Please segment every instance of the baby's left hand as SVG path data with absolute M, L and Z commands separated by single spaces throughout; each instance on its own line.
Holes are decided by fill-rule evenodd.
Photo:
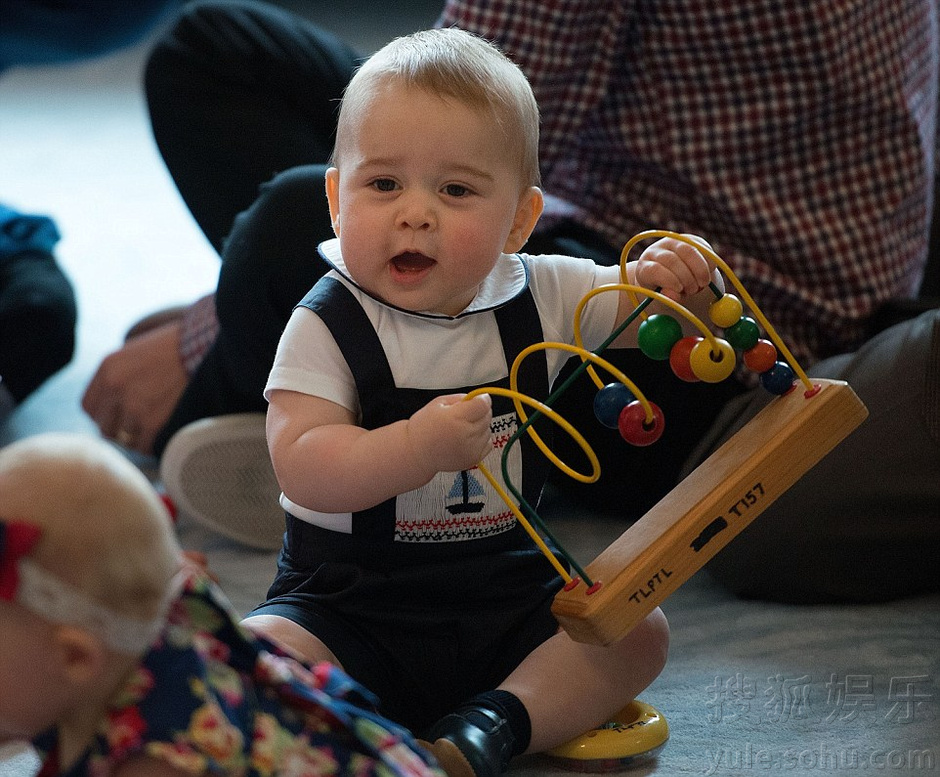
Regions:
M 662 238 L 643 251 L 636 264 L 635 273 L 637 284 L 650 289 L 660 288 L 662 294 L 674 300 L 691 296 L 705 289 L 712 279 L 714 265 L 694 246 L 673 238 Z M 702 238 L 694 235 L 684 235 L 690 239 L 710 247 Z

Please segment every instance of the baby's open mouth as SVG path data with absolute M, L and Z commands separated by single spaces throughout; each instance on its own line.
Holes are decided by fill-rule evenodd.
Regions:
M 392 258 L 391 263 L 394 270 L 399 273 L 404 274 L 413 274 L 420 273 L 427 270 L 435 264 L 435 260 L 420 253 L 416 252 L 404 252 Z

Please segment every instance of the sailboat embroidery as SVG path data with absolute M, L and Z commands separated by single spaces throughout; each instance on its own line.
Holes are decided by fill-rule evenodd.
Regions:
M 479 513 L 485 506 L 485 492 L 479 481 L 465 470 L 458 473 L 452 486 L 446 496 L 446 510 L 453 515 L 468 513 Z

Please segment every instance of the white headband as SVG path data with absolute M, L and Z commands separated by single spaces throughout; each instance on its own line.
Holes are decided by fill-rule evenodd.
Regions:
M 20 605 L 47 620 L 65 625 L 75 626 L 92 632 L 116 652 L 132 655 L 141 654 L 149 648 L 163 629 L 170 606 L 183 585 L 185 577 L 181 572 L 174 578 L 155 618 L 142 620 L 118 613 L 93 600 L 83 592 L 60 579 L 29 559 L 23 558 L 18 561 L 19 580 L 14 599 Z

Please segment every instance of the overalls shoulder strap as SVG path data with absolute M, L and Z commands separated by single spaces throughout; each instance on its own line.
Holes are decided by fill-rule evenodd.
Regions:
M 370 402 L 363 404 L 362 425 L 366 428 L 376 428 L 384 423 L 381 419 L 397 415 L 400 410 L 400 404 L 396 399 L 395 385 L 391 369 L 383 347 L 376 331 L 361 305 L 347 287 L 338 279 L 323 276 L 299 304 L 317 314 L 328 328 L 346 360 L 358 388 L 369 386 Z

